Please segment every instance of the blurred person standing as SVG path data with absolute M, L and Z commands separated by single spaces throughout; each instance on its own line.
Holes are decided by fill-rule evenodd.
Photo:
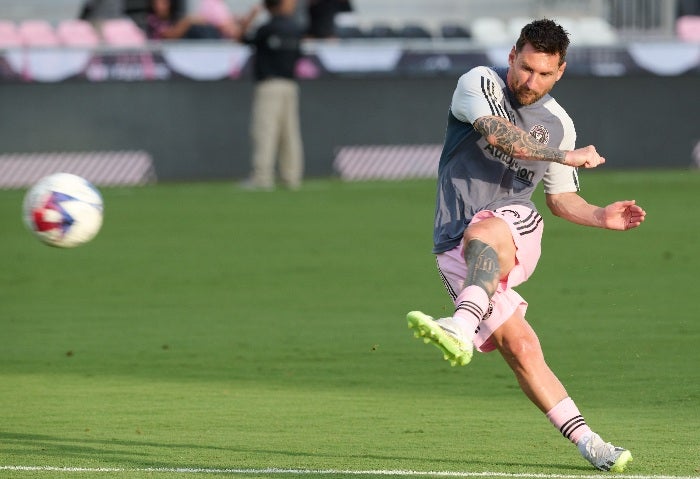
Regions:
M 301 42 L 303 30 L 294 17 L 297 0 L 264 0 L 264 5 L 270 16 L 250 37 L 244 37 L 244 41 L 255 49 L 253 60 L 254 89 L 251 115 L 252 171 L 249 179 L 242 184 L 244 188 L 254 190 L 272 190 L 275 186 L 275 163 L 279 160 L 279 176 L 284 187 L 297 190 L 302 182 L 304 162 L 299 116 L 299 87 L 295 77 L 295 66 L 301 55 Z

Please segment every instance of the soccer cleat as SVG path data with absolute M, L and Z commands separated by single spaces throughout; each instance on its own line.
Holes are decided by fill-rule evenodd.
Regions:
M 450 362 L 452 366 L 468 364 L 471 360 L 473 355 L 473 344 L 471 339 L 464 337 L 456 326 L 451 318 L 444 318 L 436 320 L 429 316 L 419 311 L 413 311 L 407 314 L 408 327 L 414 330 L 414 335 L 417 339 L 422 337 L 425 343 L 431 342 L 443 352 L 444 359 Z
M 582 440 L 578 445 L 579 450 L 584 457 L 595 467 L 600 470 L 619 473 L 624 471 L 628 463 L 632 461 L 632 456 L 630 451 L 603 441 L 598 434 L 593 433 L 588 440 Z

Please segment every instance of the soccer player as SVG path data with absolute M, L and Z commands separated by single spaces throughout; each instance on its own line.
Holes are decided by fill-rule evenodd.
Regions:
M 605 162 L 593 145 L 576 149 L 574 124 L 566 111 L 548 94 L 564 73 L 569 40 L 567 32 L 552 20 L 542 19 L 524 26 L 516 43 L 509 53 L 507 69 L 478 66 L 460 77 L 453 95 L 439 167 L 434 230 L 434 247 L 440 276 L 456 307 L 453 317 L 435 319 L 418 311 L 409 312 L 407 319 L 416 336 L 436 345 L 453 365 L 466 365 L 471 360 L 474 347 L 483 352 L 498 350 L 513 371 L 523 391 L 563 435 L 577 446 L 583 457 L 599 470 L 622 472 L 632 459 L 630 451 L 605 442 L 591 430 L 562 384 L 546 364 L 538 338 L 525 318 L 527 303 L 513 288 L 527 280 L 534 270 L 540 255 L 543 221 L 530 198 L 537 184 L 542 180 L 548 208 L 553 214 L 576 224 L 616 230 L 629 230 L 637 227 L 645 220 L 645 211 L 632 200 L 619 201 L 603 207 L 590 204 L 579 195 L 577 167 L 594 168 Z

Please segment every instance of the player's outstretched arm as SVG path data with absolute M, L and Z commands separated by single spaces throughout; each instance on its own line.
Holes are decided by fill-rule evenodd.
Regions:
M 636 204 L 635 200 L 628 200 L 618 201 L 604 207 L 592 205 L 576 193 L 563 193 L 546 195 L 546 202 L 553 214 L 576 224 L 591 226 L 620 231 L 632 229 L 638 227 L 645 219 L 646 214 L 645 210 Z
M 528 133 L 501 117 L 497 116 L 485 116 L 477 119 L 473 124 L 474 128 L 493 146 L 503 152 L 515 158 L 534 161 L 549 161 L 576 167 L 592 168 L 604 163 L 605 159 L 598 154 L 594 146 L 589 146 L 569 151 L 557 149 L 540 143 Z

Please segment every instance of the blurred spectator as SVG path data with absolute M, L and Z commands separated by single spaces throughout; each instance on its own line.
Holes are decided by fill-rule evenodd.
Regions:
M 229 12 L 225 3 L 221 0 L 204 1 L 195 15 L 178 15 L 171 0 L 151 0 L 149 14 L 147 20 L 147 33 L 149 38 L 154 39 L 229 39 L 240 40 L 244 30 L 252 20 L 258 8 L 255 8 L 243 18 L 239 19 Z
M 164 39 L 213 39 L 223 38 L 221 32 L 213 25 L 205 23 L 203 19 L 191 15 L 180 16 L 175 13 L 173 6 L 170 0 L 151 0 L 149 13 L 147 19 L 147 36 L 151 39 L 159 40 Z
M 93 22 L 108 19 L 119 18 L 125 15 L 125 4 L 124 0 L 85 0 L 78 18 Z
M 217 26 L 225 38 L 241 39 L 243 31 L 247 30 L 250 23 L 253 20 L 260 8 L 259 6 L 254 6 L 246 16 L 240 18 L 232 13 L 224 0 L 201 0 L 197 13 L 205 22 Z
M 275 162 L 279 159 L 279 175 L 284 186 L 290 189 L 297 189 L 301 185 L 304 162 L 302 141 L 299 122 L 299 87 L 295 77 L 296 64 L 301 57 L 301 42 L 304 31 L 294 17 L 297 0 L 265 0 L 264 4 L 270 15 L 269 19 L 259 27 L 252 37 L 246 37 L 246 42 L 254 47 L 253 71 L 255 83 L 251 112 L 252 170 L 250 178 L 242 185 L 249 190 L 272 190 L 275 185 Z
M 338 13 L 351 12 L 353 9 L 350 0 L 307 0 L 307 5 L 308 25 L 306 33 L 307 37 L 321 39 L 335 37 L 335 18 Z

